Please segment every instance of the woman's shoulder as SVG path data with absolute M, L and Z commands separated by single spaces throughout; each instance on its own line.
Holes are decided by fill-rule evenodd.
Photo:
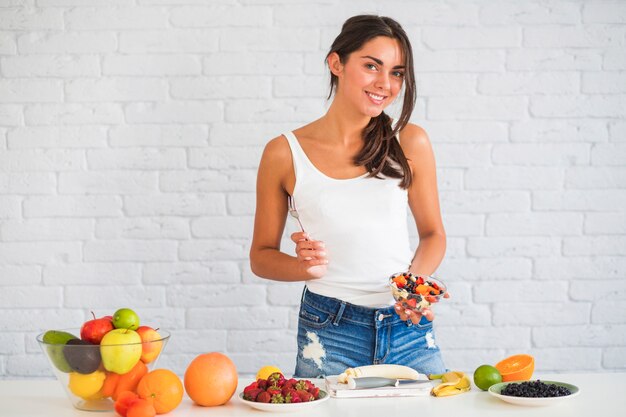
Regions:
M 412 123 L 408 123 L 399 133 L 399 138 L 401 146 L 404 152 L 408 154 L 420 153 L 420 152 L 431 147 L 428 135 L 422 127 Z
M 287 138 L 282 134 L 269 140 L 266 145 L 263 153 L 263 157 L 275 161 L 284 161 L 287 159 L 291 159 L 291 153 Z

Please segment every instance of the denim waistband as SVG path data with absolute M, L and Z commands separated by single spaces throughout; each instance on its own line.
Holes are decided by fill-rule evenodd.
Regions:
M 305 285 L 303 290 L 301 302 L 333 316 L 333 324 L 337 325 L 340 320 L 345 320 L 360 324 L 374 327 L 379 326 L 383 323 L 388 324 L 404 323 L 411 326 L 410 321 L 403 322 L 395 311 L 393 305 L 381 308 L 373 308 L 352 304 L 348 302 L 334 298 L 325 296 L 311 292 Z

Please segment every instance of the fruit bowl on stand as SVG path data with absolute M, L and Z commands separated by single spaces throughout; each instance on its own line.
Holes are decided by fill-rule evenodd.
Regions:
M 118 328 L 108 331 L 98 344 L 79 338 L 85 332 L 77 328 L 47 331 L 38 335 L 37 340 L 48 361 L 56 377 L 63 387 L 73 406 L 78 409 L 89 411 L 114 411 L 114 400 L 123 390 L 134 390 L 142 376 L 154 368 L 162 351 L 170 338 L 170 333 L 157 328 L 158 332 L 146 325 L 135 330 Z
M 416 275 L 409 272 L 400 272 L 392 275 L 389 279 L 389 283 L 393 297 L 398 302 L 406 309 L 419 314 L 423 309 L 428 308 L 434 303 L 438 302 L 445 294 L 447 290 L 446 285 L 441 281 L 431 276 L 426 276 Z

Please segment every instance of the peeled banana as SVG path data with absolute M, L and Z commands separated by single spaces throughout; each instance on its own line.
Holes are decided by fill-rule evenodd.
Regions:
M 460 394 L 469 391 L 471 388 L 470 380 L 465 373 L 458 371 L 451 371 L 443 374 L 434 375 L 434 374 L 428 375 L 429 379 L 441 379 L 442 382 L 431 390 L 431 395 L 438 397 L 450 396 Z
M 396 379 L 419 379 L 419 373 L 415 370 L 406 366 L 389 364 L 381 364 L 377 365 L 371 365 L 345 369 L 343 373 L 339 375 L 338 380 L 339 383 L 347 383 L 349 376 L 354 378 L 363 377 L 382 377 Z

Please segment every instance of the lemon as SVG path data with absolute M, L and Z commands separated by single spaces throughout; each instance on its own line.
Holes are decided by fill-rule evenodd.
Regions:
M 479 388 L 484 391 L 488 390 L 491 385 L 502 382 L 502 377 L 499 371 L 494 366 L 488 365 L 481 365 L 475 370 L 474 375 L 474 384 Z
M 103 371 L 98 370 L 89 374 L 82 374 L 75 372 L 71 372 L 69 375 L 69 382 L 68 387 L 73 394 L 84 399 L 93 399 L 103 386 L 106 375 Z
M 265 366 L 263 367 L 258 371 L 256 375 L 256 379 L 266 379 L 273 373 L 277 372 L 282 373 L 282 372 L 278 367 L 269 365 L 271 366 Z

